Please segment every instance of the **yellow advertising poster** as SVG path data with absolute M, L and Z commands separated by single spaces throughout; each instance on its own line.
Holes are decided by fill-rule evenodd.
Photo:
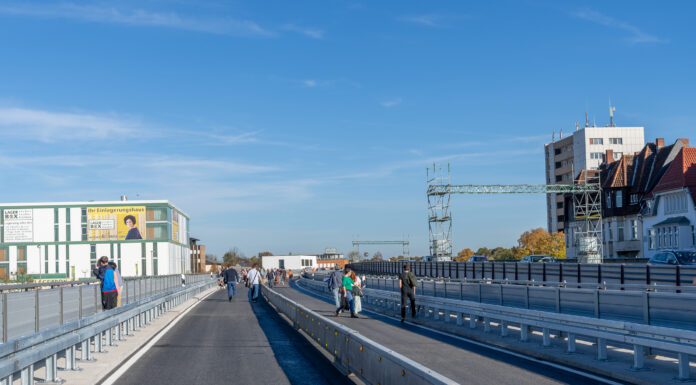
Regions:
M 87 208 L 88 233 L 88 241 L 94 241 L 134 240 L 141 239 L 145 239 L 146 210 L 146 206 L 114 206 L 112 207 L 91 207 Z
M 172 240 L 175 242 L 179 242 L 179 214 L 176 210 L 172 210 Z

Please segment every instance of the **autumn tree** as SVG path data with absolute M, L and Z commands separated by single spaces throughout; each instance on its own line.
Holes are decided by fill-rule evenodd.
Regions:
M 476 254 L 470 248 L 466 248 L 458 253 L 457 257 L 454 258 L 455 261 L 460 262 L 466 261 L 472 256 Z
M 360 260 L 360 254 L 358 251 L 354 250 L 348 254 L 348 257 L 351 262 L 355 262 Z
M 223 264 L 226 266 L 234 266 L 238 264 L 242 264 L 242 262 L 246 262 L 248 260 L 245 256 L 238 248 L 234 247 L 226 252 L 223 256 Z
M 518 241 L 518 246 L 514 253 L 516 258 L 521 258 L 527 255 L 534 254 L 544 254 L 553 256 L 557 258 L 565 258 L 565 238 L 563 234 L 559 232 L 554 234 L 550 234 L 542 228 L 537 228 L 530 231 L 525 231 L 520 237 Z
M 376 252 L 375 252 L 372 259 L 375 260 L 382 260 L 383 258 L 382 252 L 378 251 Z

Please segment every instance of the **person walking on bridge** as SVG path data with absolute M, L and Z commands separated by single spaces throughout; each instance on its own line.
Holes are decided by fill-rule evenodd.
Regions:
M 269 288 L 273 288 L 274 278 L 275 280 L 275 275 L 274 270 L 269 268 L 267 271 L 267 275 L 266 276 L 268 283 Z
M 337 268 L 330 276 L 328 282 L 328 289 L 332 292 L 334 299 L 336 308 L 341 308 L 341 297 L 340 288 L 342 284 L 342 276 L 341 272 Z
M 258 269 L 258 264 L 254 264 L 251 270 L 247 273 L 247 277 L 249 288 L 248 297 L 249 295 L 249 301 L 256 303 L 258 297 L 261 274 Z
M 230 265 L 223 273 L 223 280 L 227 287 L 228 297 L 228 301 L 231 302 L 232 298 L 236 296 L 237 288 L 238 274 L 235 268 Z
M 406 298 L 410 299 L 410 305 L 412 317 L 416 318 L 415 294 L 417 285 L 417 278 L 410 270 L 410 266 L 407 262 L 403 267 L 403 272 L 399 276 L 399 286 L 401 293 L 401 322 L 404 323 L 406 308 Z
M 346 299 L 349 305 L 351 316 L 351 318 L 360 318 L 355 314 L 354 301 L 352 294 L 353 287 L 354 281 L 350 278 L 351 269 L 347 268 L 344 273 L 342 281 L 342 286 L 341 288 L 342 294 Z M 340 313 L 341 308 L 338 308 L 334 314 L 338 317 Z

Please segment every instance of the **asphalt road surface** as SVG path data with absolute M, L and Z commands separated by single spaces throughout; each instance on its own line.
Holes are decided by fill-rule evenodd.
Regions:
M 335 306 L 332 301 L 312 292 L 298 289 L 293 281 L 292 287 L 275 289 L 281 294 L 321 314 L 358 331 L 363 335 L 428 367 L 451 379 L 464 384 L 501 385 L 505 384 L 518 385 L 569 384 L 602 384 L 581 375 L 520 358 L 516 356 L 419 328 L 375 313 L 363 312 L 360 319 L 352 319 L 345 313 L 338 317 L 334 316 Z
M 228 302 L 226 289 L 217 291 L 195 307 L 168 332 L 135 364 L 118 380 L 117 384 L 168 384 L 228 384 L 232 383 L 247 384 L 353 384 L 339 372 L 302 337 L 289 325 L 259 296 L 259 302 L 251 305 L 247 299 L 247 289 L 238 285 L 238 295 L 232 302 Z

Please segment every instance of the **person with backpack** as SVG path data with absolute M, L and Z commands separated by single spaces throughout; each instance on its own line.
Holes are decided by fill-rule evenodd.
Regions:
M 410 270 L 410 266 L 407 262 L 403 267 L 403 272 L 399 276 L 399 286 L 401 293 L 401 322 L 404 323 L 406 308 L 406 299 L 410 299 L 410 305 L 412 318 L 416 318 L 415 292 L 418 284 L 416 276 Z
M 104 300 L 104 304 L 103 309 L 106 310 L 112 309 L 116 307 L 118 299 L 118 293 L 120 289 L 118 277 L 117 277 L 114 269 L 108 263 L 103 263 L 106 267 L 104 271 L 103 280 L 102 291 Z

